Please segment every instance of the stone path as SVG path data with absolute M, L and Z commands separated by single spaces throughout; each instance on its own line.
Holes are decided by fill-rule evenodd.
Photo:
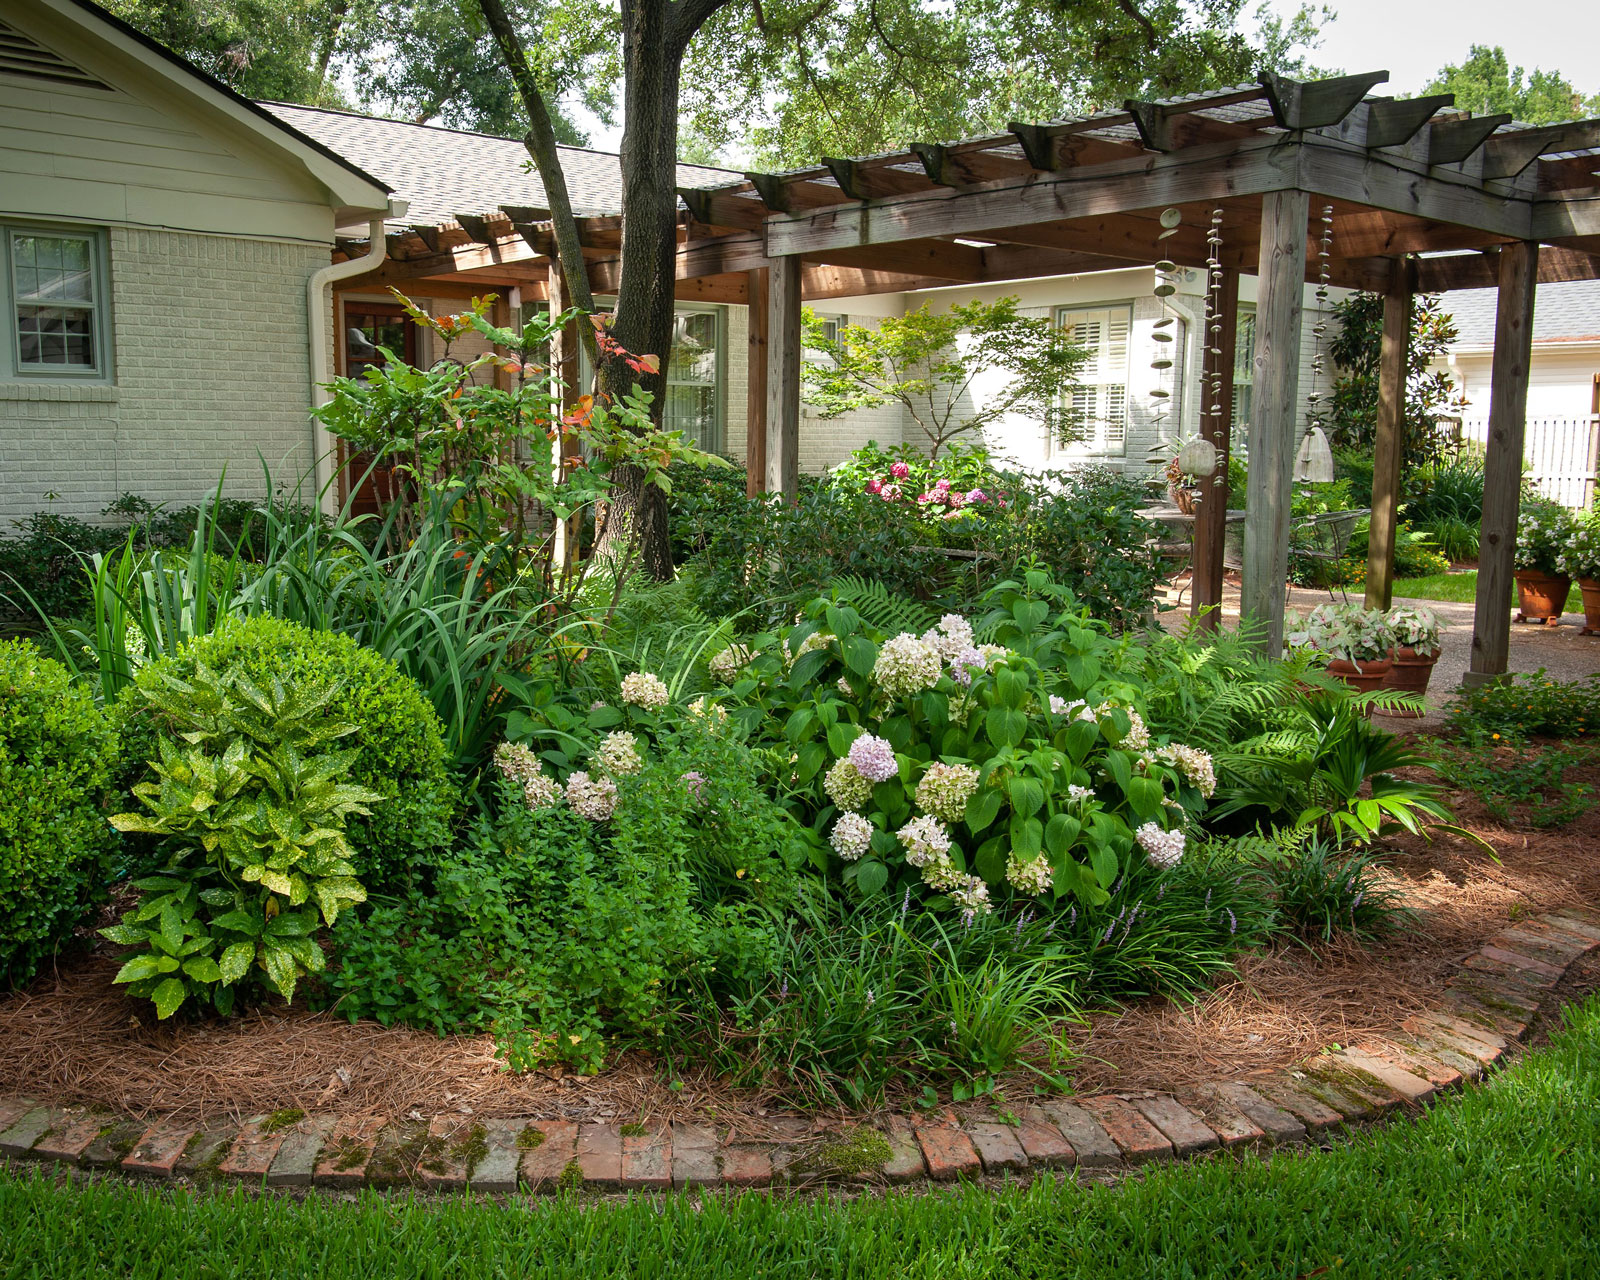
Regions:
M 0 1096 L 0 1155 L 10 1162 L 41 1161 L 156 1179 L 234 1179 L 268 1186 L 401 1187 L 503 1194 L 578 1189 L 665 1191 L 675 1188 L 801 1186 L 831 1179 L 890 1184 L 1069 1168 L 1098 1176 L 1157 1160 L 1183 1159 L 1206 1152 L 1299 1142 L 1328 1129 L 1415 1109 L 1439 1092 L 1481 1078 L 1523 1037 L 1542 997 L 1578 958 L 1600 945 L 1600 912 L 1574 909 L 1548 913 L 1509 925 L 1465 961 L 1435 1010 L 1406 1020 L 1403 1037 L 1324 1052 L 1288 1069 L 1199 1086 L 1183 1096 L 1126 1093 L 1037 1102 L 1010 1118 L 959 1118 L 948 1110 L 821 1129 L 805 1119 L 775 1120 L 760 1137 L 702 1124 L 603 1124 L 531 1119 L 411 1118 L 282 1112 L 236 1125 L 205 1125 L 168 1118 L 137 1122 L 93 1109 L 43 1107 L 25 1098 Z

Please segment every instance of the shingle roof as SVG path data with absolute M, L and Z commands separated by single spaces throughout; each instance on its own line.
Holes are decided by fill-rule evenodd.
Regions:
M 1571 281 L 1537 286 L 1534 314 L 1533 339 L 1535 343 L 1555 343 L 1600 339 L 1600 281 Z M 1493 345 L 1497 291 L 1491 288 L 1450 292 L 1443 296 L 1443 309 L 1453 316 L 1459 334 L 1458 344 L 1468 346 Z
M 392 187 L 396 195 L 410 202 L 405 225 L 438 225 L 461 213 L 483 216 L 507 205 L 547 208 L 544 186 L 536 172 L 524 171 L 529 156 L 521 141 L 340 111 L 263 101 L 265 110 Z M 562 146 L 561 157 L 574 211 L 581 216 L 617 214 L 621 207 L 620 163 L 616 154 Z M 686 187 L 714 186 L 741 177 L 735 172 L 703 166 L 678 164 L 677 184 Z

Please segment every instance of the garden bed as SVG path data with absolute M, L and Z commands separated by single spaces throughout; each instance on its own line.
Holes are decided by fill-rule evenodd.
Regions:
M 714 1120 L 757 1133 L 782 1111 L 759 1090 L 730 1088 L 706 1071 L 675 1073 L 645 1053 L 631 1053 L 597 1076 L 581 1077 L 558 1067 L 517 1075 L 501 1070 L 492 1036 L 448 1037 L 278 1005 L 227 1021 L 157 1023 L 149 1004 L 112 987 L 116 949 L 102 942 L 0 1002 L 0 1091 L 55 1104 L 97 1104 L 138 1117 L 157 1113 L 236 1119 L 289 1107 L 392 1115 L 458 1113 L 482 1118 L 517 1116 L 601 1121 Z M 1219 982 L 1192 1003 L 1153 999 L 1095 1013 L 1074 1040 L 1081 1055 L 1070 1074 L 1078 1091 L 1183 1091 L 1195 1084 L 1288 1065 L 1327 1046 L 1394 1035 L 1404 1019 L 1431 1004 L 1467 955 L 1508 922 L 1542 909 L 1587 905 L 1600 897 L 1600 839 L 1579 822 L 1549 832 L 1496 825 L 1469 793 L 1452 795 L 1463 825 L 1493 846 L 1499 861 L 1459 836 L 1399 840 L 1382 878 L 1418 914 L 1413 926 L 1384 942 L 1309 949 L 1291 944 L 1239 955 L 1236 977 Z M 1020 1106 L 1033 1092 L 1032 1076 L 1002 1079 L 999 1106 Z M 1576 781 L 1600 784 L 1600 766 L 1573 771 Z M 988 1112 L 988 1099 L 969 1106 Z

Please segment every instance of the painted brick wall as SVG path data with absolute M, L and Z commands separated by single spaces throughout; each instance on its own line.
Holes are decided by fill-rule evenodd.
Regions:
M 310 460 L 309 394 L 305 286 L 308 275 L 328 261 L 326 246 L 115 228 L 109 234 L 115 385 L 94 387 L 0 383 L 0 526 L 46 505 L 45 493 L 59 493 L 55 511 L 92 519 L 119 494 L 130 491 L 155 502 L 190 503 L 211 491 L 226 467 L 228 493 L 249 497 L 262 493 L 261 454 L 278 484 L 293 485 Z

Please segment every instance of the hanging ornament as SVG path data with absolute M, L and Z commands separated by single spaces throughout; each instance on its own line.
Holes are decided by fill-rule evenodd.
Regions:
M 1297 453 L 1295 469 L 1295 480 L 1307 483 L 1327 483 L 1333 480 L 1333 462 L 1325 428 L 1326 415 L 1322 407 L 1324 397 L 1321 384 L 1326 368 L 1327 325 L 1325 317 L 1326 304 L 1330 295 L 1331 263 L 1333 252 L 1333 205 L 1325 205 L 1321 208 L 1317 284 L 1314 294 L 1317 303 L 1318 317 L 1311 330 L 1315 344 L 1311 367 L 1311 384 L 1306 400 L 1305 426 Z

